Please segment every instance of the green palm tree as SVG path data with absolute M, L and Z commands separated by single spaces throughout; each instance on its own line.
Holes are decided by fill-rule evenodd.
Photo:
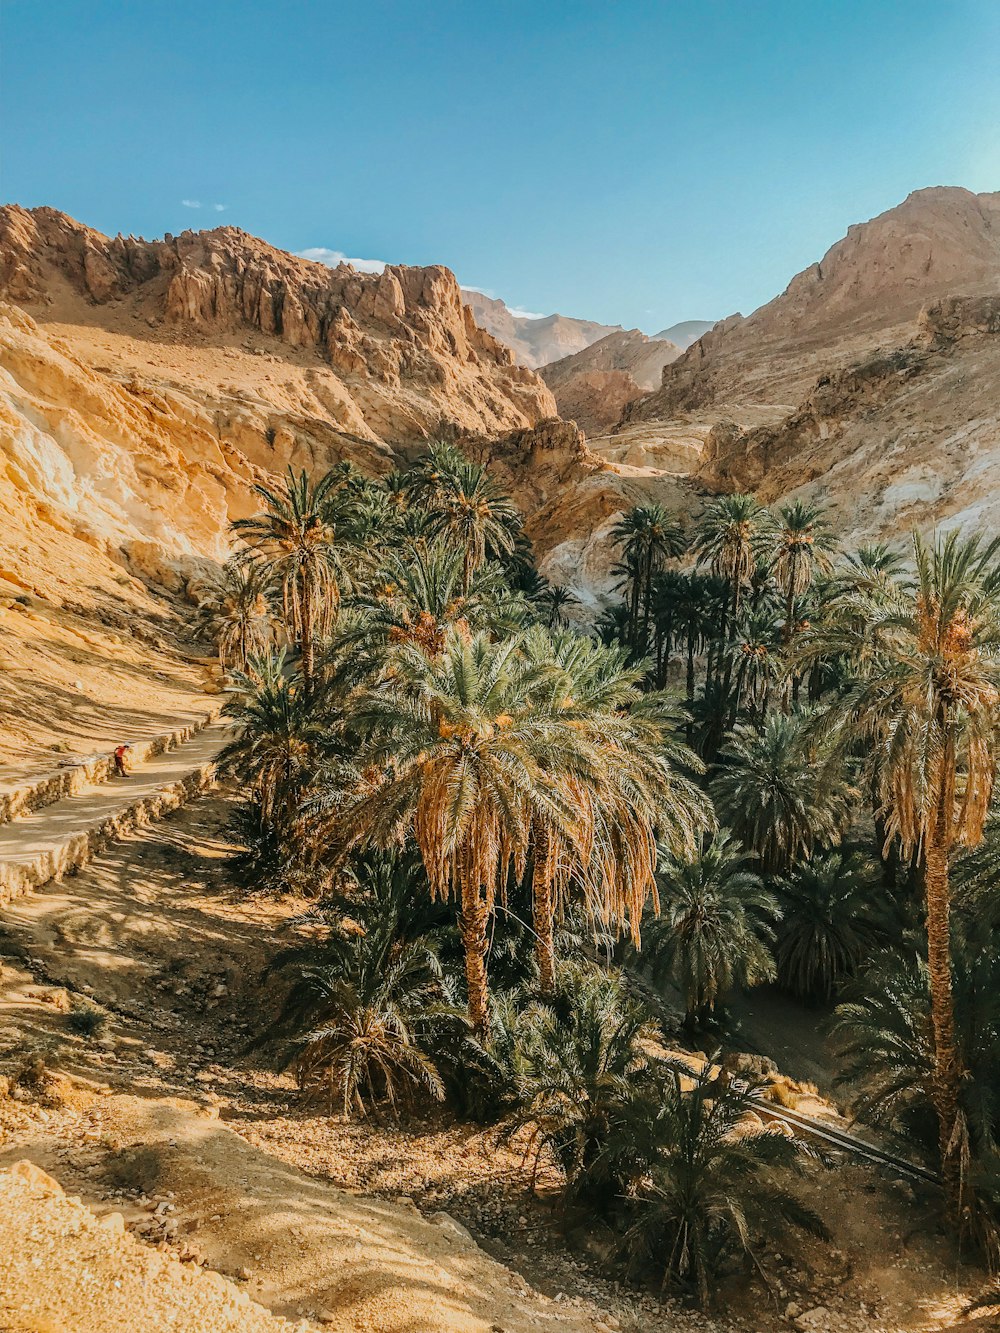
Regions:
M 719 754 L 719 764 L 709 783 L 721 822 L 731 827 L 740 841 L 757 855 L 766 874 L 782 873 L 796 860 L 809 856 L 815 847 L 837 842 L 849 818 L 853 793 L 844 776 L 841 765 L 830 761 L 809 737 L 800 715 L 770 714 L 759 729 L 743 722 L 735 726 Z
M 655 575 L 663 568 L 667 560 L 682 555 L 687 545 L 683 531 L 661 503 L 633 506 L 612 529 L 611 537 L 623 550 L 623 569 L 628 589 L 633 648 L 638 652 L 647 640 L 651 608 L 652 586 Z
M 963 538 L 955 531 L 928 544 L 916 534 L 913 539 L 914 578 L 897 579 L 878 644 L 865 640 L 865 654 L 856 654 L 857 638 L 846 632 L 840 645 L 846 655 L 855 650 L 859 680 L 831 709 L 831 721 L 846 744 L 862 747 L 890 838 L 897 835 L 906 856 L 922 848 L 935 1065 L 935 1102 L 939 1127 L 939 1147 L 949 1206 L 956 1217 L 961 1203 L 962 1181 L 957 1146 L 962 1062 L 956 1043 L 952 986 L 950 860 L 959 849 L 979 844 L 992 799 L 1000 747 L 1000 539 Z
M 566 586 L 546 584 L 535 596 L 534 600 L 542 612 L 547 625 L 551 630 L 567 627 L 569 623 L 568 610 L 580 605 L 579 598 Z
M 524 640 L 525 659 L 543 682 L 534 706 L 545 713 L 552 734 L 566 737 L 558 751 L 561 772 L 549 775 L 565 791 L 576 818 L 569 834 L 563 821 L 537 813 L 532 834 L 532 886 L 533 916 L 541 991 L 550 994 L 555 984 L 555 925 L 571 880 L 575 877 L 589 912 L 606 929 L 619 930 L 628 922 L 636 944 L 646 899 L 656 896 L 656 834 L 680 853 L 692 852 L 699 831 L 710 824 L 710 809 L 690 775 L 701 770 L 698 759 L 676 739 L 681 717 L 669 697 L 639 691 L 640 671 L 628 666 L 623 649 L 598 645 L 571 633 L 548 634 L 536 628 Z
M 771 948 L 774 938 L 774 922 L 780 915 L 779 903 L 749 865 L 747 856 L 727 830 L 722 830 L 697 856 L 687 861 L 666 853 L 661 863 L 660 879 L 662 914 L 647 924 L 645 951 L 655 981 L 675 985 L 684 997 L 688 1021 L 710 1016 L 731 990 L 773 980 L 776 974 Z
M 196 629 L 216 643 L 220 666 L 225 672 L 231 663 L 241 670 L 246 670 L 249 659 L 266 654 L 272 646 L 279 621 L 268 597 L 269 589 L 259 572 L 240 562 L 229 560 L 207 581 L 196 615 Z
M 775 889 L 781 909 L 781 920 L 775 952 L 780 983 L 802 998 L 815 997 L 829 1001 L 834 989 L 877 949 L 885 936 L 885 920 L 873 901 L 876 879 L 875 868 L 862 857 L 835 849 L 798 864 L 790 875 L 778 881 Z
M 485 1031 L 488 1019 L 487 930 L 497 893 L 505 887 L 511 869 L 525 870 L 535 819 L 551 820 L 572 835 L 574 815 L 559 784 L 558 737 L 553 738 L 545 711 L 536 706 L 539 672 L 524 668 L 518 637 L 494 645 L 483 633 L 470 636 L 451 630 L 441 653 L 429 657 L 413 644 L 399 644 L 394 658 L 391 684 L 362 691 L 350 702 L 348 718 L 359 735 L 368 736 L 365 759 L 382 777 L 346 806 L 340 821 L 348 841 L 388 847 L 412 832 L 423 857 L 432 896 L 459 899 L 470 1020 L 477 1031 Z
M 412 487 L 420 503 L 429 516 L 428 530 L 431 535 L 447 540 L 463 553 L 462 593 L 467 594 L 474 574 L 487 558 L 507 557 L 514 553 L 521 527 L 521 517 L 516 507 L 489 475 L 485 466 L 471 461 L 452 446 L 438 446 L 413 471 Z
M 421 1089 L 437 1101 L 444 1098 L 444 1084 L 432 1058 L 421 1046 L 418 1033 L 448 1008 L 442 1003 L 440 966 L 432 948 L 423 940 L 399 941 L 391 918 L 360 935 L 332 936 L 323 947 L 321 959 L 304 965 L 293 955 L 278 960 L 281 967 L 296 966 L 297 973 L 274 1030 L 297 1033 L 286 1055 L 286 1064 L 293 1064 L 300 1090 L 308 1101 L 324 1100 L 330 1113 L 338 1104 L 344 1118 L 366 1113 L 384 1101 L 393 1111 L 406 1094 Z
M 288 820 L 295 814 L 304 789 L 331 740 L 328 722 L 301 682 L 284 670 L 284 652 L 270 659 L 250 661 L 247 673 L 233 673 L 223 714 L 231 720 L 236 735 L 221 751 L 218 762 L 219 772 L 237 777 L 251 792 L 265 821 Z
M 783 637 L 786 645 L 791 643 L 795 631 L 797 603 L 811 586 L 817 575 L 828 573 L 831 567 L 830 553 L 837 545 L 821 506 L 800 500 L 779 509 L 775 549 L 771 564 L 771 572 L 784 598 L 785 618 Z
M 438 540 L 429 543 L 421 538 L 384 553 L 372 567 L 363 587 L 351 598 L 328 648 L 326 664 L 335 680 L 358 681 L 384 666 L 392 645 L 407 642 L 421 647 L 430 657 L 442 652 L 449 630 L 483 630 L 497 639 L 520 631 L 528 615 L 524 600 L 511 593 L 498 566 L 490 562 L 477 570 L 464 592 L 464 553 Z
M 759 1124 L 752 1105 L 759 1088 L 722 1083 L 708 1067 L 702 1075 L 672 1068 L 661 1075 L 655 1122 L 649 1131 L 659 1147 L 635 1204 L 636 1220 L 625 1237 L 632 1263 L 649 1264 L 660 1271 L 663 1288 L 676 1287 L 691 1293 L 706 1306 L 719 1266 L 734 1252 L 748 1257 L 760 1271 L 763 1248 L 781 1224 L 801 1228 L 818 1237 L 829 1239 L 822 1220 L 781 1184 L 775 1169 L 798 1167 L 807 1154 L 803 1143 Z
M 353 520 L 351 496 L 342 486 L 343 478 L 332 471 L 314 483 L 304 470 L 297 476 L 290 466 L 282 489 L 256 484 L 252 489 L 265 505 L 259 514 L 234 521 L 232 530 L 246 545 L 251 561 L 263 568 L 279 590 L 290 637 L 299 649 L 307 689 L 312 685 L 315 641 L 328 632 L 339 601 L 345 572 L 346 536 Z
M 852 1088 L 854 1110 L 859 1116 L 906 1133 L 933 1151 L 937 1141 L 937 1061 L 928 965 L 914 948 L 873 956 L 869 966 L 848 986 L 844 1002 L 837 1007 L 833 1038 L 838 1058 L 838 1079 Z M 958 1148 L 962 1156 L 984 1159 L 996 1151 L 1000 1138 L 1000 960 L 987 932 L 973 931 L 970 940 L 957 942 L 954 963 L 954 990 L 957 1040 L 964 1072 L 960 1096 Z M 971 1208 L 976 1207 L 974 1193 L 968 1189 L 963 1200 Z
M 507 1125 L 506 1138 L 528 1129 L 528 1155 L 533 1159 L 535 1178 L 543 1161 L 553 1157 L 564 1175 L 566 1199 L 608 1205 L 629 1189 L 642 1166 L 638 1138 L 621 1134 L 621 1124 L 637 1117 L 629 1114 L 640 1104 L 646 1114 L 645 1094 L 651 1065 L 643 1044 L 657 1034 L 648 1012 L 629 996 L 622 979 L 591 968 L 573 967 L 563 970 L 559 992 L 552 1007 L 536 1006 L 523 1014 L 515 1043 L 514 1066 L 519 1108 Z

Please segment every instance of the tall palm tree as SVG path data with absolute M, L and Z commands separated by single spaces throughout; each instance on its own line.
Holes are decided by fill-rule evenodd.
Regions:
M 940 1156 L 950 1205 L 956 1216 L 961 1203 L 959 1095 L 963 1073 L 956 1042 L 952 977 L 949 862 L 958 849 L 979 844 L 992 799 L 1000 751 L 1000 539 L 963 538 L 954 530 L 928 544 L 918 534 L 913 537 L 914 580 L 897 579 L 893 597 L 899 607 L 886 617 L 879 643 L 858 663 L 860 680 L 833 708 L 831 719 L 847 742 L 863 746 L 890 836 L 899 836 L 905 855 L 922 848 L 935 1065 L 934 1102 L 938 1118 Z M 843 646 L 848 652 L 856 641 L 848 634 Z
M 220 666 L 224 672 L 232 664 L 244 672 L 250 659 L 266 653 L 271 648 L 279 621 L 269 598 L 269 586 L 259 571 L 239 561 L 228 560 L 208 582 L 198 608 L 196 620 L 197 627 L 216 642 Z
M 771 565 L 772 574 L 784 598 L 785 607 L 784 642 L 789 645 L 795 632 L 797 602 L 809 588 L 817 575 L 828 573 L 831 567 L 830 554 L 837 544 L 821 506 L 798 500 L 779 509 L 775 549 Z
M 526 602 L 511 593 L 498 566 L 490 562 L 477 570 L 463 593 L 464 559 L 463 552 L 441 541 L 418 539 L 387 550 L 372 564 L 364 584 L 346 605 L 326 652 L 324 664 L 335 684 L 354 684 L 384 667 L 393 644 L 408 642 L 421 647 L 430 657 L 442 652 L 450 629 L 483 630 L 498 638 L 518 632 L 527 616 Z
M 525 871 L 535 818 L 551 820 L 571 834 L 574 818 L 566 794 L 546 772 L 560 776 L 557 748 L 544 712 L 535 706 L 539 672 L 524 667 L 518 637 L 494 645 L 484 634 L 466 635 L 451 630 L 441 653 L 429 657 L 413 644 L 399 644 L 394 660 L 392 684 L 363 691 L 351 701 L 349 719 L 360 735 L 369 737 L 365 758 L 382 777 L 346 807 L 340 820 L 348 841 L 389 847 L 412 831 L 422 856 L 433 896 L 459 899 L 470 1022 L 484 1032 L 488 1023 L 487 930 L 497 893 L 504 890 L 510 870 Z
M 570 622 L 567 612 L 571 607 L 579 606 L 579 598 L 566 586 L 551 584 L 545 584 L 537 594 L 534 599 L 544 614 L 545 620 L 550 629 L 566 628 Z
M 693 545 L 700 564 L 707 564 L 714 574 L 726 580 L 730 589 L 731 603 L 730 612 L 734 617 L 738 612 L 743 592 L 750 586 L 761 558 L 768 554 L 773 542 L 774 523 L 770 514 L 751 494 L 737 493 L 720 497 L 708 505 L 697 526 Z
M 823 754 L 807 734 L 801 716 L 770 714 L 760 729 L 743 722 L 734 727 L 719 754 L 719 764 L 709 783 L 719 816 L 758 857 L 766 874 L 783 872 L 795 860 L 810 855 L 814 847 L 837 842 L 849 818 L 853 793 L 843 774 L 842 767 Z
M 634 506 L 612 529 L 611 539 L 623 547 L 624 562 L 631 586 L 630 601 L 634 647 L 644 644 L 648 634 L 653 579 L 669 559 L 681 555 L 687 546 L 683 532 L 662 503 Z
M 468 592 L 474 574 L 487 558 L 510 556 L 515 552 L 522 517 L 516 507 L 489 475 L 485 466 L 467 459 L 453 448 L 438 448 L 424 465 L 415 469 L 417 495 L 430 517 L 429 533 L 452 542 L 463 554 L 462 594 Z
M 646 926 L 646 949 L 654 978 L 661 983 L 668 981 L 682 991 L 689 1020 L 709 1016 L 732 989 L 775 979 L 775 965 L 771 950 L 774 938 L 774 921 L 781 915 L 778 902 L 749 864 L 749 858 L 727 830 L 723 830 L 693 858 L 681 859 L 668 853 L 662 858 L 660 879 L 662 914 Z
M 656 834 L 679 853 L 692 852 L 698 832 L 711 820 L 707 802 L 689 775 L 701 771 L 698 759 L 676 740 L 681 717 L 667 697 L 639 691 L 639 671 L 628 666 L 623 649 L 597 645 L 569 632 L 550 635 L 536 629 L 525 638 L 525 658 L 545 682 L 536 699 L 536 708 L 546 714 L 552 732 L 569 736 L 558 752 L 563 773 L 551 776 L 566 784 L 577 818 L 571 843 L 557 821 L 538 812 L 532 836 L 532 885 L 533 917 L 541 990 L 550 994 L 555 987 L 555 921 L 571 878 L 575 876 L 589 912 L 607 929 L 621 929 L 627 921 L 636 942 L 644 903 L 655 894 Z
M 332 471 L 314 483 L 303 469 L 297 476 L 290 465 L 282 489 L 257 484 L 252 488 L 265 507 L 256 515 L 234 521 L 231 528 L 246 544 L 250 558 L 265 569 L 281 593 L 286 625 L 301 654 L 303 675 L 308 689 L 312 685 L 315 641 L 328 632 L 339 601 L 344 570 L 345 532 L 351 521 L 352 500 L 342 486 L 343 478 Z

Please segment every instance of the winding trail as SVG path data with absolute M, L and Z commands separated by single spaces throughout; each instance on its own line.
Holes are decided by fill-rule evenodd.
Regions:
M 83 790 L 0 825 L 0 904 L 83 866 L 97 849 L 108 841 L 178 805 L 212 780 L 215 760 L 227 737 L 227 724 L 217 721 L 210 723 L 189 740 L 134 765 L 130 776 L 87 785 Z

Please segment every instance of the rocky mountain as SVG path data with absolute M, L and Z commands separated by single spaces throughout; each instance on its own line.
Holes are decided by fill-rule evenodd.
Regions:
M 832 504 L 847 540 L 883 536 L 945 520 L 974 523 L 1000 520 L 1000 347 L 997 312 L 1000 301 L 1000 193 L 977 195 L 960 188 L 942 187 L 913 192 L 900 206 L 852 228 L 821 260 L 796 276 L 783 294 L 749 316 L 724 319 L 663 370 L 660 389 L 626 406 L 613 449 L 601 449 L 604 458 L 641 465 L 662 480 L 666 472 L 717 490 L 752 486 L 768 499 L 802 493 Z
M 139 737 L 171 729 L 171 718 L 204 711 L 199 668 L 176 654 L 189 609 L 179 616 L 172 597 L 229 549 L 228 522 L 257 508 L 251 485 L 271 482 L 289 466 L 322 471 L 345 458 L 378 475 L 442 430 L 473 441 L 507 439 L 512 478 L 532 476 L 522 495 L 529 520 L 550 498 L 547 488 L 568 489 L 602 466 L 572 434 L 557 440 L 544 428 L 557 414 L 549 388 L 474 320 L 447 268 L 395 268 L 371 275 L 294 258 L 232 227 L 150 241 L 102 235 L 52 209 L 0 208 L 0 662 L 6 699 L 19 701 L 0 718 L 0 759 L 37 766 L 40 737 L 56 746 L 107 743 L 109 725 Z M 517 448 L 536 462 L 519 467 Z
M 396 451 L 417 445 L 442 428 L 478 435 L 528 428 L 556 414 L 547 386 L 473 320 L 448 269 L 393 267 L 375 276 L 297 259 L 231 227 L 151 241 L 102 235 L 53 210 L 0 209 L 0 300 L 8 302 L 0 331 L 5 469 L 1 499 L 36 506 L 104 542 L 158 545 L 170 557 L 217 556 L 225 546 L 227 521 L 246 506 L 248 484 L 292 465 L 327 466 L 346 456 L 375 471 L 386 470 Z
M 653 335 L 656 339 L 664 339 L 674 343 L 684 351 L 714 326 L 712 321 L 696 320 L 689 320 L 677 323 Z
M 520 365 L 537 368 L 582 350 L 612 332 L 621 332 L 621 326 L 609 326 L 556 314 L 537 317 L 512 313 L 503 301 L 463 288 L 462 299 L 471 310 L 476 322 L 513 351 Z
M 540 374 L 553 392 L 560 415 L 576 421 L 589 435 L 603 434 L 617 423 L 627 405 L 652 390 L 660 383 L 663 367 L 681 355 L 682 347 L 662 337 L 653 339 L 635 329 L 609 334 L 583 350 L 541 368 Z

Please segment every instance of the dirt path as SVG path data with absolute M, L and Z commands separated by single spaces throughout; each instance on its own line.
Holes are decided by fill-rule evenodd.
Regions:
M 155 815 L 178 799 L 186 786 L 199 785 L 225 741 L 228 728 L 217 721 L 177 747 L 137 764 L 128 776 L 93 786 L 0 826 L 0 900 L 38 886 L 85 863 L 94 844 L 128 826 Z

